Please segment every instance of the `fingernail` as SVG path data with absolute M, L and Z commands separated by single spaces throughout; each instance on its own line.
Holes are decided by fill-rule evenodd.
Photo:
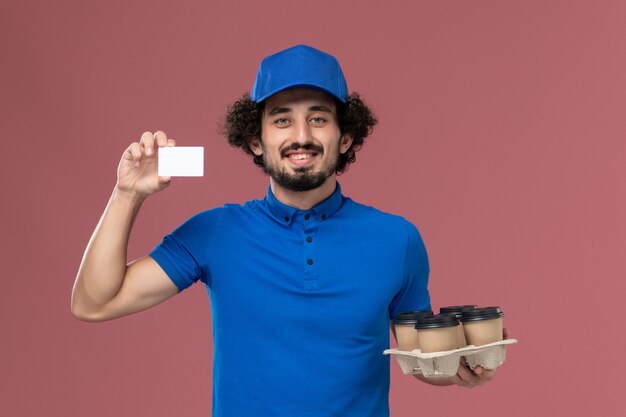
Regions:
M 151 147 L 148 147 L 146 151 L 147 155 L 151 155 L 153 151 Z

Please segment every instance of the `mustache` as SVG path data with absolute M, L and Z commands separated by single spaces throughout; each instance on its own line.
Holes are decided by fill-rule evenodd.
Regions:
M 322 154 L 324 149 L 320 146 L 312 143 L 303 144 L 303 145 L 296 143 L 292 143 L 292 144 L 281 150 L 281 157 L 286 157 L 286 153 L 290 151 L 305 150 L 314 152 L 318 154 Z

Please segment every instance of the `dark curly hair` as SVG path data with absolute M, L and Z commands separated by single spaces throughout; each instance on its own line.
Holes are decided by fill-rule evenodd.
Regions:
M 261 141 L 261 124 L 265 102 L 258 103 L 252 100 L 247 92 L 242 97 L 227 107 L 225 116 L 219 128 L 220 132 L 231 146 L 243 149 L 247 154 L 251 155 L 256 165 L 263 167 L 263 156 L 258 156 L 253 153 L 249 146 L 250 141 L 254 139 Z M 350 164 L 356 161 L 356 152 L 361 149 L 367 136 L 372 133 L 373 127 L 377 124 L 377 120 L 370 109 L 361 99 L 358 93 L 352 93 L 344 104 L 335 99 L 339 128 L 342 135 L 347 134 L 352 138 L 352 143 L 349 149 L 343 154 L 339 155 L 337 174 L 345 172 Z

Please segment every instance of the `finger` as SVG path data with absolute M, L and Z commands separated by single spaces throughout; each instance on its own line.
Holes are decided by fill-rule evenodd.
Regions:
M 473 386 L 477 385 L 479 383 L 480 379 L 474 372 L 467 367 L 462 365 L 460 365 L 458 369 L 457 374 L 460 378 L 469 384 Z
M 503 339 L 505 340 L 510 338 L 510 333 L 508 329 L 509 328 L 503 328 Z
M 170 182 L 171 181 L 171 177 L 169 176 L 159 176 L 158 178 L 161 183 L 165 184 Z
M 142 152 L 141 145 L 137 142 L 133 142 L 129 147 L 127 151 L 131 156 L 132 161 L 134 162 L 135 166 L 139 166 L 140 162 L 142 158 Z
M 151 132 L 147 131 L 142 134 L 140 142 L 145 150 L 146 155 L 150 156 L 153 155 L 154 144 L 155 142 L 154 136 Z
M 475 387 L 464 380 L 457 374 L 452 377 L 452 382 L 456 385 L 468 388 L 472 388 Z
M 484 370 L 482 374 L 480 376 L 480 384 L 483 384 L 491 380 L 495 377 L 496 371 L 494 370 Z
M 140 139 L 139 142 L 143 153 L 144 152 L 145 153 L 148 148 L 151 147 L 152 142 L 154 141 L 152 132 L 147 131 L 142 134 Z
M 484 384 L 484 383 L 489 381 L 495 377 L 495 370 L 489 370 L 485 369 L 479 365 L 473 369 L 474 374 L 478 376 L 478 380 L 477 384 L 480 385 Z
M 156 140 L 156 146 L 161 147 L 163 147 L 167 145 L 167 143 L 168 139 L 166 133 L 160 130 L 156 132 L 155 132 L 154 136 Z
M 176 146 L 176 142 L 175 140 L 170 138 L 170 139 L 167 140 L 167 146 Z

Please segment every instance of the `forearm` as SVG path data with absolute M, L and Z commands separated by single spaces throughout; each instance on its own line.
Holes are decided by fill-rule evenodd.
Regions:
M 72 295 L 72 311 L 75 316 L 85 319 L 115 297 L 123 282 L 127 266 L 127 245 L 134 220 L 144 199 L 127 193 L 121 192 L 115 187 L 102 216 L 93 233 L 85 251 L 75 282 Z

